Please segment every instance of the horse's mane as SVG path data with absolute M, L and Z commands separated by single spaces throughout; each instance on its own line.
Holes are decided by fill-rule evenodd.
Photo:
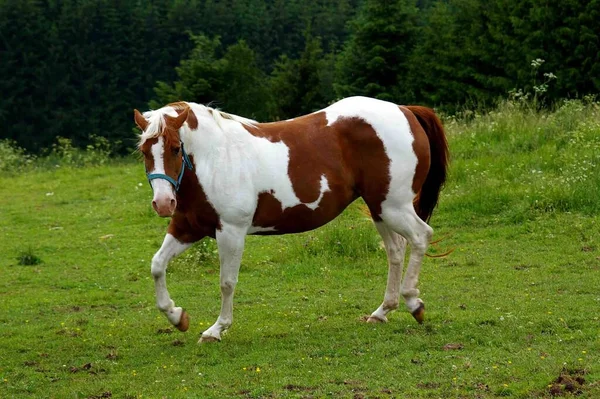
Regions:
M 174 112 L 178 114 L 182 111 L 189 107 L 193 113 L 193 106 L 198 106 L 199 104 L 184 102 L 174 102 L 156 110 L 146 111 L 143 115 L 149 123 L 147 128 L 140 136 L 140 144 L 148 139 L 163 136 L 167 140 L 172 139 L 167 135 L 165 116 L 168 115 L 172 117 L 176 116 Z M 256 121 L 236 115 L 224 112 L 214 108 L 201 105 L 199 106 L 204 107 L 213 118 L 218 127 L 223 131 L 225 120 L 231 120 L 242 124 L 249 127 L 255 127 L 257 123 Z
M 224 112 L 214 108 L 206 107 L 209 112 L 213 117 L 218 126 L 222 129 L 224 128 L 224 120 L 231 120 L 242 124 L 249 127 L 256 127 L 257 121 L 236 115 Z

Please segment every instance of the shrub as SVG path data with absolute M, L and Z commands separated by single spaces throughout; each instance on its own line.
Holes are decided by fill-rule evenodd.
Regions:
M 26 154 L 25 150 L 17 146 L 16 143 L 10 140 L 0 140 L 0 171 L 7 172 L 19 172 L 31 167 L 35 160 L 34 156 Z

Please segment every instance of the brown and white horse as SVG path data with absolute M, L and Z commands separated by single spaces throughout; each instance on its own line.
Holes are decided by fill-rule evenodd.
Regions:
M 401 293 L 408 309 L 419 323 L 424 319 L 424 307 L 416 287 L 421 263 L 433 232 L 427 222 L 438 200 L 439 192 L 446 178 L 448 149 L 443 127 L 431 109 L 415 106 L 401 106 L 371 98 L 353 97 L 341 100 L 323 110 L 291 120 L 271 123 L 260 123 L 193 103 L 176 103 L 142 114 L 135 109 L 135 121 L 142 131 L 139 148 L 144 155 L 147 174 L 154 193 L 152 206 L 160 217 L 172 217 L 164 241 L 152 260 L 151 271 L 155 281 L 157 306 L 178 329 L 185 332 L 190 325 L 187 313 L 175 305 L 166 288 L 165 271 L 169 261 L 206 235 L 216 238 L 220 259 L 221 310 L 217 321 L 201 335 L 200 342 L 220 340 L 223 332 L 231 325 L 233 316 L 233 297 L 244 247 L 245 236 L 249 234 L 282 234 L 303 232 L 324 225 L 339 215 L 355 199 L 362 197 L 369 209 L 387 252 L 389 269 L 384 301 L 369 317 L 370 322 L 387 321 L 386 315 L 398 307 Z M 406 241 L 410 245 L 411 251 L 406 274 L 402 281 L 402 274 Z

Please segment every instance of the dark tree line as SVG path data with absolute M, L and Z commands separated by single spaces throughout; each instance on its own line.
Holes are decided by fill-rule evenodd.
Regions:
M 87 145 L 93 135 L 107 137 L 122 152 L 133 144 L 131 109 L 154 107 L 179 99 L 213 104 L 228 111 L 261 120 L 283 119 L 320 109 L 336 99 L 352 95 L 365 95 L 403 103 L 419 103 L 451 110 L 466 103 L 491 104 L 516 88 L 522 95 L 539 96 L 547 103 L 600 92 L 600 0 L 162 0 L 0 0 L 0 138 L 8 138 L 35 152 L 51 146 L 58 136 L 71 138 L 76 145 Z

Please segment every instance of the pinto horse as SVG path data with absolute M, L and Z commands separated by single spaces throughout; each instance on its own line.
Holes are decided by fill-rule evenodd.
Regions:
M 176 307 L 167 290 L 165 272 L 169 261 L 205 236 L 216 238 L 220 260 L 221 311 L 216 322 L 202 334 L 199 342 L 220 341 L 222 333 L 232 324 L 234 290 L 236 286 L 246 235 L 298 233 L 314 229 L 331 221 L 358 197 L 362 197 L 383 240 L 388 258 L 388 280 L 383 302 L 369 317 L 369 322 L 387 322 L 387 313 L 398 308 L 400 293 L 408 309 L 420 324 L 424 318 L 424 306 L 416 287 L 421 264 L 433 231 L 427 223 L 436 204 L 447 174 L 448 148 L 442 124 L 431 109 L 417 106 L 404 106 L 365 97 L 352 97 L 341 100 L 318 112 L 281 122 L 260 123 L 194 103 L 179 102 L 142 114 L 134 110 L 135 121 L 141 130 L 139 149 L 143 153 L 148 180 L 153 190 L 152 206 L 160 217 L 172 217 L 163 244 L 152 259 L 151 270 L 155 283 L 157 306 L 180 331 L 187 331 L 190 317 L 181 307 Z M 406 275 L 401 279 L 407 241 L 411 248 Z

